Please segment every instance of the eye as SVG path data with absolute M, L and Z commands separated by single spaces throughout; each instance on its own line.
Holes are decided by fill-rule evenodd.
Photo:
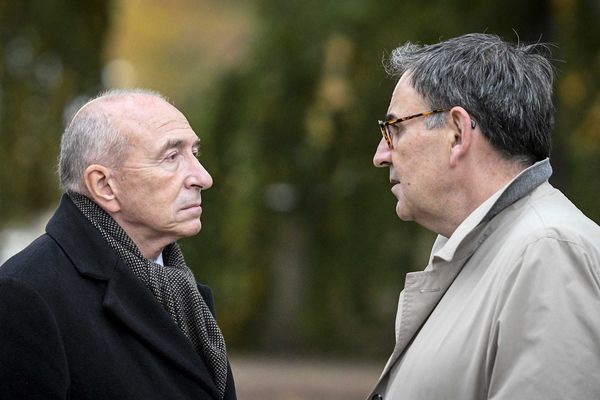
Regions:
M 192 150 L 192 152 L 195 158 L 200 159 L 201 154 L 199 150 L 200 149 L 196 149 Z
M 175 161 L 179 155 L 179 152 L 175 151 L 170 153 L 165 157 L 165 160 L 170 161 Z
M 392 136 L 392 137 L 396 137 L 399 135 L 400 131 L 398 124 L 391 124 L 387 126 L 388 130 Z

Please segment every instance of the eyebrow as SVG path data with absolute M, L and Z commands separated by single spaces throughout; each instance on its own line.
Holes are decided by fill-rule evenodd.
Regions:
M 162 154 L 168 150 L 171 149 L 176 148 L 180 148 L 184 147 L 185 143 L 184 140 L 178 139 L 169 139 L 162 147 L 160 151 L 160 154 Z M 200 142 L 201 142 L 199 138 L 198 138 L 193 142 L 192 147 L 197 147 L 199 150 L 200 146 Z
M 396 115 L 392 113 L 388 113 L 385 118 L 385 121 L 389 121 L 395 119 L 397 119 Z

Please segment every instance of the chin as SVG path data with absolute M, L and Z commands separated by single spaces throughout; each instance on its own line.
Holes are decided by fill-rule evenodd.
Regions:
M 184 238 L 193 236 L 199 233 L 201 229 L 202 225 L 200 221 L 195 221 L 195 223 L 186 224 L 186 226 L 181 228 L 180 231 L 180 237 Z
M 411 221 L 413 220 L 412 216 L 408 211 L 408 210 L 402 208 L 400 204 L 397 204 L 396 209 L 396 213 L 400 220 L 401 219 L 403 221 Z
M 406 216 L 402 214 L 399 214 L 397 213 L 398 218 L 403 221 L 406 222 L 412 221 L 412 218 Z

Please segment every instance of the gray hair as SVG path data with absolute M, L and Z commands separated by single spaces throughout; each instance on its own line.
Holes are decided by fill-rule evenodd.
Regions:
M 422 96 L 432 109 L 461 106 L 479 123 L 483 133 L 492 145 L 507 157 L 521 160 L 529 164 L 549 156 L 551 145 L 551 133 L 554 123 L 554 108 L 552 100 L 554 71 L 550 61 L 550 52 L 548 44 L 536 43 L 527 45 L 509 43 L 494 35 L 478 33 L 465 35 L 435 44 L 423 46 L 408 42 L 394 50 L 385 66 L 389 75 L 399 78 L 406 73 L 413 88 Z M 427 128 L 440 127 L 446 122 L 445 114 L 437 114 L 428 118 Z
M 102 93 L 82 106 L 73 117 L 62 134 L 58 167 L 59 182 L 62 191 L 72 191 L 85 194 L 87 192 L 84 181 L 84 172 L 89 165 L 98 164 L 117 169 L 125 160 L 129 147 L 129 135 L 123 134 L 113 120 L 104 112 L 103 107 L 95 107 L 90 104 L 102 100 L 108 100 L 131 95 L 139 94 L 157 97 L 167 101 L 165 97 L 155 91 L 135 88 L 137 89 L 112 89 Z

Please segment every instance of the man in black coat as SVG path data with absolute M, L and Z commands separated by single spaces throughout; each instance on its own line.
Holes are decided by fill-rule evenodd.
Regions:
M 46 227 L 46 233 L 0 267 L 0 399 L 236 399 L 235 388 L 223 338 L 214 318 L 214 304 L 210 288 L 195 282 L 176 241 L 197 234 L 201 228 L 201 191 L 212 186 L 212 178 L 198 160 L 200 141 L 183 115 L 159 94 L 143 90 L 118 90 L 108 92 L 89 102 L 78 111 L 63 134 L 59 167 L 60 182 L 65 192 L 58 208 Z

